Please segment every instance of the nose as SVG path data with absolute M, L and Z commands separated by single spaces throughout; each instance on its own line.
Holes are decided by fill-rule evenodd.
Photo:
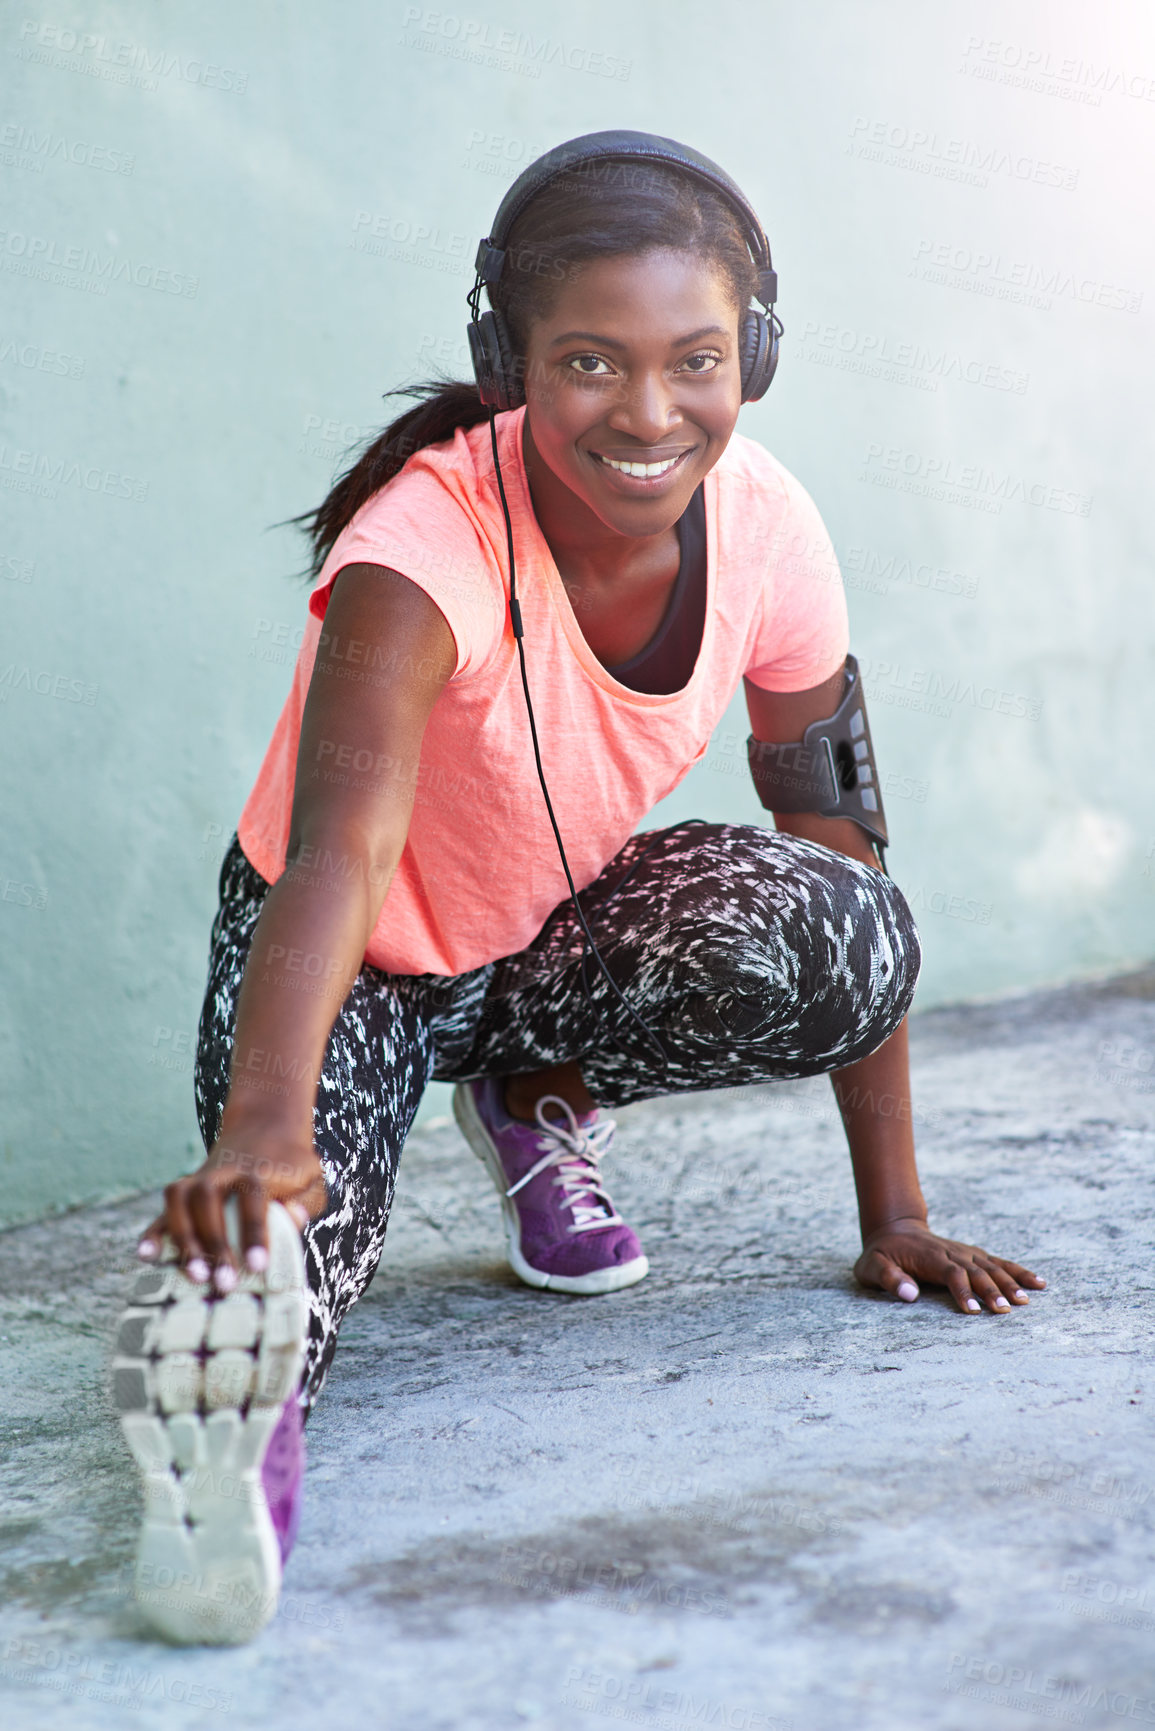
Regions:
M 683 415 L 676 401 L 674 386 L 660 367 L 635 371 L 626 381 L 607 419 L 614 431 L 622 433 L 644 445 L 654 445 L 682 423 Z

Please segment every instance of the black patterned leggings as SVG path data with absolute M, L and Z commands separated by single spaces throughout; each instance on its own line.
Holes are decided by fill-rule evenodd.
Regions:
M 571 902 L 557 907 L 527 950 L 457 977 L 391 975 L 365 964 L 336 1019 L 324 1058 L 315 1111 L 315 1141 L 329 1191 L 329 1207 L 304 1232 L 311 1299 L 310 1337 L 301 1399 L 310 1406 L 321 1390 L 343 1317 L 372 1280 L 381 1254 L 401 1150 L 427 1082 L 519 1073 L 577 1059 L 587 1088 L 599 1105 L 613 1107 L 652 1096 L 823 1074 L 867 1056 L 891 1035 L 910 1005 L 921 961 L 918 937 L 908 905 L 891 880 L 839 853 L 760 827 L 691 822 L 634 836 L 579 899 L 609 972 L 660 1043 L 625 1008 L 584 948 Z M 195 1071 L 197 1113 L 207 1149 L 216 1138 L 228 1090 L 237 998 L 251 939 L 268 887 L 234 839 L 223 862 Z

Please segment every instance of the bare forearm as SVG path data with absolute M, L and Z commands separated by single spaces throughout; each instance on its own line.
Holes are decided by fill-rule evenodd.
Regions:
M 912 1122 L 907 1025 L 905 1020 L 885 1044 L 866 1058 L 832 1073 L 831 1080 L 847 1137 L 856 1186 L 863 1240 L 882 1225 L 899 1218 L 926 1220 L 926 1207 L 918 1181 Z M 814 814 L 775 814 L 775 824 L 781 831 L 823 844 L 877 870 L 878 861 L 872 843 L 858 825 L 848 820 L 825 819 Z
M 893 1035 L 871 1055 L 832 1073 L 831 1081 L 846 1133 L 857 1193 L 863 1243 L 881 1226 L 900 1219 L 926 1220 L 926 1206 L 918 1180 L 912 1123 L 907 1027 L 905 1018 Z
M 852 820 L 825 818 L 813 813 L 775 813 L 774 818 L 775 826 L 779 832 L 793 835 L 801 839 L 816 842 L 878 870 L 879 862 L 874 845 L 863 829 Z

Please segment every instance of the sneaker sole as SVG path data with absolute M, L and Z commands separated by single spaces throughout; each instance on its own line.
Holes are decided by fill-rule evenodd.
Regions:
M 260 1477 L 264 1453 L 285 1401 L 297 1390 L 303 1361 L 307 1310 L 303 1248 L 296 1228 L 280 1203 L 268 1209 L 269 1266 L 262 1274 L 241 1273 L 233 1291 L 223 1297 L 190 1282 L 172 1261 L 149 1265 L 138 1274 L 119 1324 L 111 1372 L 112 1396 L 125 1437 L 143 1479 L 144 1505 L 134 1576 L 135 1599 L 158 1632 L 180 1644 L 236 1645 L 252 1638 L 275 1613 L 281 1581 L 280 1551 Z M 237 1244 L 235 1208 L 228 1207 L 230 1239 Z
M 644 1254 L 627 1263 L 591 1272 L 582 1276 L 558 1276 L 535 1269 L 525 1258 L 520 1245 L 520 1226 L 515 1203 L 506 1195 L 507 1181 L 498 1152 L 478 1112 L 471 1089 L 460 1083 L 454 1088 L 453 1111 L 458 1125 L 468 1144 L 486 1168 L 498 1192 L 506 1235 L 509 1262 L 515 1273 L 524 1283 L 537 1289 L 580 1295 L 599 1295 L 619 1290 L 639 1282 L 649 1271 L 648 1259 Z

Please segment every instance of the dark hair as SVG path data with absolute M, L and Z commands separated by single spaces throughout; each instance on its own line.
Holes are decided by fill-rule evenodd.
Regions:
M 757 288 L 757 273 L 735 212 L 715 191 L 673 167 L 602 159 L 572 168 L 546 184 L 519 215 L 509 234 L 506 268 L 489 296 L 495 309 L 504 316 L 517 351 L 523 354 L 533 319 L 546 315 L 560 283 L 594 259 L 668 249 L 693 252 L 715 263 L 740 311 L 746 308 Z M 360 453 L 317 508 L 291 520 L 305 530 L 312 547 L 311 573 L 316 577 L 336 539 L 358 510 L 402 468 L 413 452 L 441 442 L 489 417 L 474 384 L 442 378 L 385 393 L 418 399 L 417 404 L 393 421 Z

